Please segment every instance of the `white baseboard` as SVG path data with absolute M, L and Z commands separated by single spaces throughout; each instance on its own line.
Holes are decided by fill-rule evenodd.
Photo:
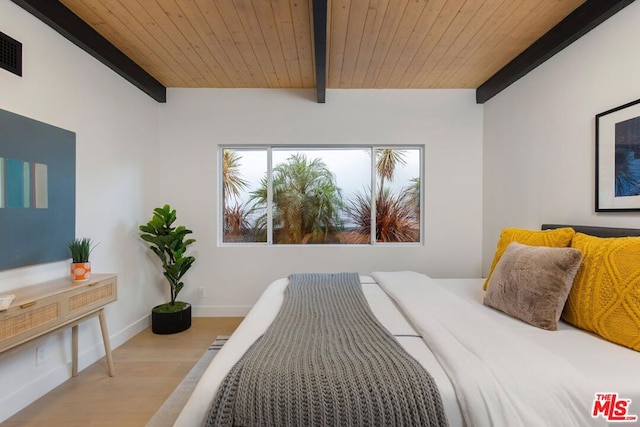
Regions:
M 4 421 L 35 401 L 65 381 L 70 377 L 70 370 L 64 365 L 51 370 L 15 391 L 0 402 L 0 422 Z
M 112 348 L 116 348 L 123 344 L 134 336 L 141 332 L 145 329 L 151 325 L 151 318 L 150 314 L 144 316 L 127 327 L 120 331 L 110 336 L 110 340 Z M 99 342 L 98 345 L 102 345 Z
M 71 378 L 71 360 L 58 363 L 42 375 L 25 385 L 16 390 L 0 402 L 0 422 L 4 421 L 35 401 L 64 382 Z M 114 334 L 109 336 L 112 350 L 118 347 L 150 325 L 150 315 L 147 315 Z M 78 363 L 79 371 L 94 363 L 105 355 L 104 347 L 100 337 L 100 340 L 82 352 L 78 356 Z M 117 374 L 117 363 L 115 369 Z
M 114 334 L 110 335 L 110 342 L 112 351 L 151 325 L 151 320 L 150 315 L 146 315 Z M 104 346 L 101 337 L 94 345 L 79 353 L 78 358 L 78 368 L 80 373 L 85 368 L 89 366 L 105 356 Z M 71 366 L 71 361 L 68 361 L 66 365 Z M 117 366 L 115 366 L 115 370 L 117 373 Z
M 192 305 L 192 315 L 195 317 L 244 317 L 248 313 L 252 306 L 198 306 Z

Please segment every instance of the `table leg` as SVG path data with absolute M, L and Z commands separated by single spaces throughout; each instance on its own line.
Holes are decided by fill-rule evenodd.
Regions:
M 108 367 L 109 376 L 115 376 L 115 371 L 111 352 L 110 341 L 103 309 L 101 309 L 98 314 L 102 335 L 105 349 L 105 353 Z
M 78 375 L 78 325 L 74 325 L 72 328 L 72 376 L 75 377 Z

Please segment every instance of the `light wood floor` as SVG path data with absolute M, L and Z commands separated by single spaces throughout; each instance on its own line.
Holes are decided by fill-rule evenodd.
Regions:
M 149 328 L 114 350 L 113 355 L 116 375 L 112 378 L 107 375 L 106 359 L 102 359 L 80 372 L 78 376 L 70 379 L 3 423 L 3 427 L 25 426 L 68 427 L 125 427 L 144 426 L 202 355 L 217 335 L 230 335 L 238 326 L 242 318 L 219 318 L 194 318 L 190 329 L 179 334 L 167 335 L 154 335 Z

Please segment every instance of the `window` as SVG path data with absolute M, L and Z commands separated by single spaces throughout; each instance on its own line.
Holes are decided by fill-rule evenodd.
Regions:
M 222 242 L 227 243 L 311 244 L 362 244 L 417 243 L 421 242 L 421 189 L 422 151 L 421 147 L 373 147 L 369 146 L 329 147 L 305 147 L 271 146 L 267 147 L 225 147 L 221 149 L 221 170 Z

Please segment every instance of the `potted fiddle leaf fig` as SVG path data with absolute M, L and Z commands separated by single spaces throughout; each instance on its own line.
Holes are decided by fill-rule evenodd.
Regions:
M 183 226 L 173 226 L 176 219 L 176 211 L 167 204 L 162 207 L 155 208 L 151 220 L 146 224 L 139 227 L 142 240 L 148 243 L 150 248 L 158 257 L 162 264 L 163 274 L 169 284 L 170 296 L 170 301 L 152 308 L 152 331 L 157 334 L 169 334 L 181 332 L 188 329 L 191 325 L 191 304 L 177 300 L 177 296 L 184 286 L 182 279 L 195 261 L 195 257 L 186 254 L 187 248 L 196 240 L 186 237 L 193 232 Z

